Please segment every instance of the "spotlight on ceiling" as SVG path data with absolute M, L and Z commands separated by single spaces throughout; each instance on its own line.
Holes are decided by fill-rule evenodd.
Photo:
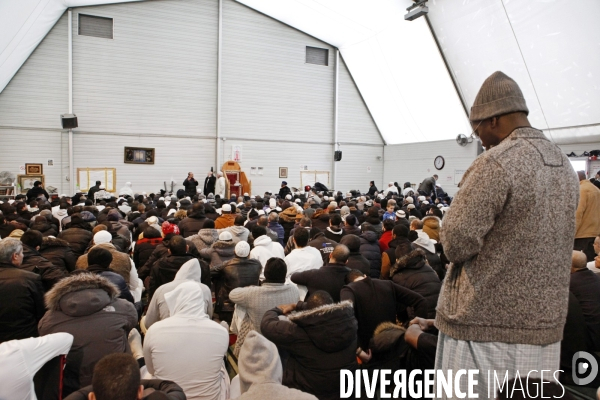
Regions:
M 426 6 L 427 0 L 419 0 L 407 8 L 407 13 L 404 17 L 405 20 L 412 21 L 428 13 L 428 7 Z

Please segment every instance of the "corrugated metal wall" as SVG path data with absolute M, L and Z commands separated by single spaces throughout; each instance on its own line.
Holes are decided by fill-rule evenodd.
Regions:
M 275 142 L 279 139 L 290 138 L 315 142 L 332 142 L 333 129 L 334 52 L 332 47 L 232 0 L 226 0 L 223 4 L 223 59 L 222 98 L 222 137 L 262 139 Z M 324 66 L 305 63 L 306 45 L 329 49 L 329 66 Z
M 476 158 L 477 152 L 475 142 L 463 147 L 459 146 L 455 140 L 433 142 L 409 144 L 391 145 L 385 147 L 384 185 L 380 189 L 386 187 L 389 181 L 398 182 L 402 188 L 404 182 L 416 183 L 417 187 L 423 179 L 435 174 L 439 176 L 438 184 L 452 197 L 459 189 L 454 179 L 456 171 L 465 171 Z M 438 155 L 445 158 L 445 165 L 443 169 L 438 171 L 434 166 L 434 160 Z

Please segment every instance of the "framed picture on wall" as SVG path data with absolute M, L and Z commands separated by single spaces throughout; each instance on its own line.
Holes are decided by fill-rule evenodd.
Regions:
M 45 182 L 44 175 L 38 174 L 40 175 L 17 175 L 17 182 L 20 189 L 20 194 L 26 194 L 29 189 L 33 188 L 34 182 L 39 181 L 42 183 L 42 186 L 45 186 Z
M 139 164 L 154 164 L 155 156 L 155 148 L 145 148 L 129 147 L 125 147 L 124 152 L 124 163 Z
M 40 164 L 36 163 L 37 164 L 25 164 L 25 171 L 26 175 L 42 175 L 43 173 L 43 164 L 39 163 Z
M 279 167 L 279 178 L 288 178 L 288 167 Z

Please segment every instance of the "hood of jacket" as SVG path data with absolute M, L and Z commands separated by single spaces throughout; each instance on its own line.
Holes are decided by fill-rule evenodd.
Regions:
M 220 255 L 229 256 L 234 254 L 234 250 L 236 245 L 237 244 L 232 241 L 227 241 L 217 240 L 217 241 L 213 243 L 212 248 Z
M 68 215 L 67 210 L 68 209 L 62 209 L 58 208 L 60 209 L 56 210 L 55 215 L 58 217 L 66 217 Z
M 297 211 L 295 207 L 291 206 L 282 211 L 279 215 L 280 218 L 285 222 L 295 222 Z
M 255 247 L 260 246 L 269 246 L 271 242 L 272 243 L 273 243 L 272 239 L 267 235 L 262 235 L 254 240 L 254 243 L 253 243 Z
M 295 323 L 305 331 L 314 345 L 322 351 L 329 353 L 337 352 L 348 347 L 352 342 L 357 340 L 357 329 L 358 325 L 354 315 L 353 304 L 349 301 L 343 301 L 343 302 L 325 305 L 312 309 L 291 314 L 289 320 Z
M 199 319 L 208 319 L 208 316 L 204 310 L 204 297 L 201 287 L 197 283 L 188 281 L 180 284 L 173 290 L 165 294 L 164 298 L 171 316 Z
M 205 242 L 206 247 L 210 247 L 211 245 L 217 241 L 219 236 L 216 229 L 212 228 L 205 228 L 207 229 L 202 229 L 198 232 L 197 236 L 204 244 Z
M 233 236 L 239 236 L 237 237 L 243 236 L 247 234 L 249 234 L 249 230 L 243 226 L 240 226 L 234 225 L 225 229 L 230 232 Z
M 319 219 L 321 216 L 326 215 L 328 220 L 329 216 L 327 212 L 326 214 L 326 211 L 322 209 L 317 209 L 312 216 L 312 219 Z
M 406 329 L 403 327 L 390 322 L 383 322 L 375 329 L 372 341 L 371 342 L 373 352 L 378 353 L 388 352 L 397 344 L 398 340 L 402 339 Z
M 282 366 L 277 347 L 270 341 L 256 331 L 252 330 L 246 336 L 238 358 L 239 364 L 240 389 L 242 394 L 248 391 L 253 384 L 272 383 L 281 384 L 283 375 Z
M 50 310 L 61 311 L 65 314 L 74 317 L 78 317 L 92 314 L 102 309 L 115 300 L 120 294 L 119 290 L 115 285 L 105 278 L 99 275 L 90 273 L 78 273 L 78 274 L 66 277 L 59 281 L 45 296 L 46 307 Z
M 344 230 L 340 228 L 336 228 L 338 229 L 336 230 L 330 226 L 328 228 L 327 226 L 327 231 L 331 233 L 332 234 L 337 235 L 340 237 L 336 240 L 339 242 L 344 232 Z
M 423 232 L 427 233 L 430 238 L 439 242 L 440 239 L 439 234 L 440 236 L 441 221 L 439 217 L 433 216 L 428 216 L 423 218 L 422 223 L 423 221 Z
M 53 237 L 44 237 L 43 240 L 40 250 L 44 250 L 49 248 L 52 247 L 64 247 L 69 248 L 70 246 L 68 242 L 64 240 Z
M 378 241 L 378 236 L 376 232 L 370 231 L 364 231 L 360 236 L 360 237 L 370 243 L 374 243 Z
M 427 263 L 425 250 L 417 248 L 412 251 L 404 256 L 398 259 L 396 263 L 390 268 L 390 277 L 402 270 L 409 269 L 418 269 L 422 267 Z
M 177 281 L 192 280 L 197 282 L 201 282 L 201 270 L 200 265 L 198 259 L 194 258 L 182 264 L 179 270 L 175 276 L 174 280 Z
M 31 226 L 30 228 L 34 230 L 36 230 L 40 232 L 44 232 L 49 230 L 52 229 L 52 225 L 44 218 L 39 218 L 38 220 L 37 216 L 34 222 Z

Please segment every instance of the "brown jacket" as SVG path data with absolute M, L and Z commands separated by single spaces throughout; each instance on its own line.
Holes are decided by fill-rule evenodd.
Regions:
M 571 259 L 575 228 L 575 213 L 579 196 L 577 178 L 567 157 L 538 130 L 531 128 L 517 128 L 499 144 L 478 157 L 464 175 L 459 190 L 442 223 L 441 240 L 447 257 L 454 264 L 449 268 L 440 293 L 435 324 L 440 331 L 455 339 L 469 341 L 496 342 L 544 345 L 561 341 L 567 313 Z
M 105 243 L 103 244 L 95 245 L 100 247 L 105 248 L 110 251 L 113 257 L 113 260 L 109 266 L 110 270 L 118 274 L 123 277 L 126 283 L 129 284 L 130 280 L 131 262 L 131 258 L 126 254 L 119 251 L 110 243 Z M 88 255 L 84 254 L 77 259 L 76 266 L 77 269 L 88 269 Z
M 575 238 L 594 238 L 600 235 L 600 190 L 592 183 L 588 180 L 583 180 L 579 182 L 580 186 L 579 194 L 580 193 L 579 202 L 576 213 L 576 231 Z
M 236 215 L 234 214 L 222 214 L 222 215 L 218 217 L 215 221 L 215 229 L 222 229 L 233 226 L 235 221 Z

